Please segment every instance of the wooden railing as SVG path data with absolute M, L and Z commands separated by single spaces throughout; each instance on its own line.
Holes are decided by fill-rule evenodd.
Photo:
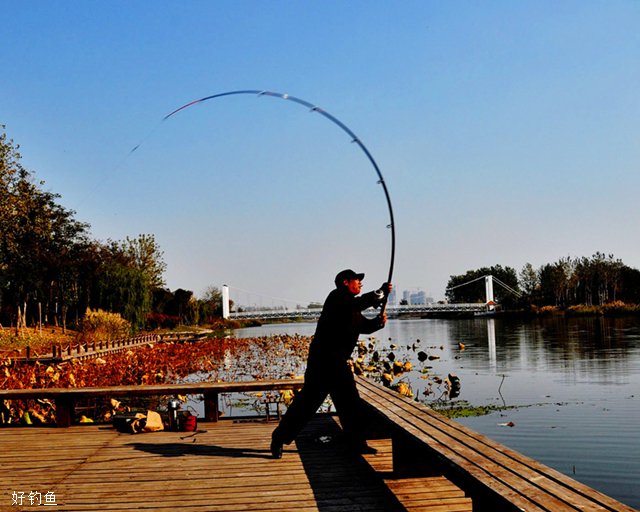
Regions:
M 79 388 L 51 388 L 0 390 L 0 400 L 24 400 L 49 399 L 55 401 L 55 408 L 56 426 L 61 427 L 69 427 L 74 423 L 76 402 L 93 398 L 102 398 L 181 395 L 204 395 L 205 421 L 217 421 L 219 416 L 219 407 L 218 394 L 225 393 L 298 389 L 302 387 L 304 381 L 300 379 L 283 379 L 281 380 L 259 380 L 240 382 L 212 382 L 173 384 L 91 387 Z
M 529 512 L 606 511 L 631 512 L 635 510 L 539 462 L 506 447 L 453 421 L 410 399 L 361 377 L 356 377 L 358 388 L 371 416 L 371 423 L 378 422 L 392 440 L 393 462 L 393 473 L 397 476 L 406 473 L 415 475 L 423 471 L 430 473 L 440 471 L 474 499 L 473 510 L 525 511 Z
M 133 337 L 113 340 L 88 342 L 74 345 L 70 344 L 63 347 L 61 344 L 54 346 L 51 355 L 53 359 L 63 360 L 72 359 L 82 359 L 94 357 L 100 354 L 104 354 L 123 351 L 138 346 L 145 344 L 154 343 L 161 341 L 161 336 L 149 334 Z M 31 353 L 27 352 L 27 359 L 30 358 Z
M 209 333 L 174 332 L 163 334 L 147 334 L 126 338 L 102 341 L 93 341 L 80 343 L 54 344 L 50 352 L 42 353 L 37 353 L 28 346 L 22 351 L 0 351 L 0 358 L 10 358 L 18 362 L 33 362 L 37 361 L 42 363 L 55 362 L 60 362 L 72 359 L 87 359 L 97 357 L 101 355 L 123 351 L 142 345 L 159 342 L 188 342 L 197 341 L 206 337 Z

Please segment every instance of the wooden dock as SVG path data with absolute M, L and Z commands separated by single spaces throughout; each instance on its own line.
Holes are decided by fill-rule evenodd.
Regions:
M 197 433 L 167 432 L 132 434 L 119 433 L 108 425 L 74 426 L 66 429 L 25 427 L 0 429 L 0 510 L 115 511 L 138 510 L 172 512 L 180 510 L 199 511 L 310 511 L 333 512 L 374 511 L 471 511 L 471 500 L 442 476 L 395 479 L 391 467 L 391 442 L 387 440 L 370 441 L 380 450 L 377 455 L 364 457 L 350 453 L 337 436 L 324 444 L 325 437 L 339 434 L 339 426 L 332 415 L 317 415 L 293 445 L 287 446 L 281 460 L 272 459 L 269 452 L 270 434 L 275 426 L 274 422 L 225 420 L 214 423 L 200 423 Z
M 332 512 L 372 511 L 469 512 L 637 512 L 633 508 L 440 415 L 421 404 L 361 377 L 355 379 L 363 401 L 362 415 L 369 443 L 380 451 L 375 455 L 356 455 L 340 437 L 341 430 L 334 415 L 317 415 L 278 461 L 270 457 L 270 436 L 277 423 L 266 418 L 217 420 L 218 394 L 301 388 L 300 380 L 173 384 L 87 388 L 0 390 L 0 400 L 32 400 L 44 397 L 55 401 L 57 427 L 0 427 L 0 511 L 39 510 L 43 507 L 69 511 L 179 511 L 309 511 Z M 76 425 L 75 401 L 92 397 L 170 395 L 178 393 L 204 395 L 206 422 L 201 422 L 197 433 L 161 432 L 138 434 L 120 433 L 109 425 Z

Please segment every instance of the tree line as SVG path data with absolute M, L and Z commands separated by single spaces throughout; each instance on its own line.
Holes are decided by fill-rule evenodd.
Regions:
M 143 234 L 120 241 L 109 240 L 105 242 L 92 239 L 89 232 L 89 224 L 77 220 L 74 212 L 61 205 L 59 195 L 45 190 L 43 181 L 36 181 L 35 176 L 22 165 L 18 145 L 7 137 L 4 125 L 0 125 L 0 326 L 21 328 L 30 325 L 43 324 L 78 327 L 87 309 L 100 309 L 121 314 L 136 331 L 147 326 L 205 322 L 220 314 L 220 292 L 212 286 L 202 299 L 196 299 L 190 290 L 170 291 L 164 288 L 163 274 L 166 269 L 162 252 L 153 235 Z
M 495 301 L 508 307 L 523 306 L 555 306 L 562 308 L 580 305 L 589 306 L 601 306 L 612 302 L 619 301 L 629 304 L 640 304 L 640 271 L 628 266 L 611 254 L 597 252 L 590 257 L 564 257 L 555 262 L 542 265 L 536 269 L 529 263 L 525 264 L 519 273 L 512 267 L 497 265 L 468 271 L 462 275 L 449 276 L 446 295 L 450 302 L 483 302 L 485 298 L 485 286 L 483 276 L 492 275 L 513 290 L 510 291 L 500 285 L 494 285 Z

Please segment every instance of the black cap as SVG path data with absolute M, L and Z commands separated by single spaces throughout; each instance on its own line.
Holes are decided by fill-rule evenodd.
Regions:
M 337 287 L 343 285 L 344 281 L 347 280 L 357 279 L 360 280 L 364 279 L 365 273 L 357 273 L 350 269 L 347 269 L 342 271 L 337 274 L 334 281 Z

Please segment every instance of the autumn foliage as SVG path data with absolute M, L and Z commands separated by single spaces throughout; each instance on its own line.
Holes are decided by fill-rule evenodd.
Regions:
M 82 361 L 74 359 L 56 364 L 26 363 L 7 357 L 0 359 L 0 385 L 2 389 L 90 387 L 118 385 L 141 385 L 192 382 L 228 382 L 252 380 L 294 378 L 304 373 L 311 337 L 296 335 L 274 335 L 245 339 L 218 337 L 195 341 L 150 343 L 117 353 L 110 353 Z M 415 353 L 418 361 L 401 360 L 394 350 L 404 348 L 371 337 L 366 341 L 359 341 L 353 363 L 353 373 L 370 378 L 411 398 L 415 397 L 411 382 L 416 378 L 427 379 L 427 388 L 421 393 L 425 396 L 433 395 L 432 384 L 438 386 L 447 384 L 446 380 L 430 374 L 430 363 L 439 359 L 437 347 L 422 347 L 432 354 L 419 351 L 419 340 L 407 347 L 407 353 Z M 25 412 L 32 421 L 52 422 L 55 414 L 52 403 L 45 400 L 31 400 L 0 404 L 0 410 L 6 423 L 25 422 Z M 111 412 L 112 401 L 106 400 L 92 407 L 95 420 L 104 420 Z M 293 396 L 280 396 L 280 400 L 287 403 Z
M 246 339 L 226 338 L 212 338 L 196 342 L 150 344 L 120 353 L 108 354 L 84 361 L 72 360 L 56 364 L 20 363 L 8 357 L 0 362 L 0 386 L 4 389 L 88 387 L 118 385 L 137 385 L 184 382 L 188 379 L 192 381 L 231 381 L 274 378 L 288 378 L 302 373 L 310 338 L 299 336 L 272 336 L 261 338 Z M 13 408 L 10 421 L 17 421 L 28 410 L 36 419 L 51 405 L 46 403 L 30 403 L 4 404 L 5 410 Z

